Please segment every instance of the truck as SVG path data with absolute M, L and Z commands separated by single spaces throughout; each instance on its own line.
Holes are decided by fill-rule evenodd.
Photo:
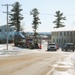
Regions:
M 39 49 L 39 47 L 38 43 L 33 41 L 33 38 L 27 38 L 21 33 L 23 32 L 17 32 L 16 30 L 14 37 L 14 45 L 17 46 L 18 46 L 26 48 L 35 49 Z
M 22 32 L 16 31 L 14 35 L 14 45 L 17 46 L 23 46 L 25 43 L 25 39 L 26 39 L 24 35 L 23 36 Z
M 29 48 L 31 44 L 33 41 L 34 40 L 30 38 L 26 38 L 25 41 L 25 48 Z

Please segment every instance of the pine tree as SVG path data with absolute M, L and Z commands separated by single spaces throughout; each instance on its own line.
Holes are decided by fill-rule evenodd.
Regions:
M 63 13 L 60 13 L 60 11 L 56 11 L 56 15 L 54 15 L 56 18 L 56 20 L 52 22 L 55 23 L 56 26 L 54 28 L 64 27 L 65 25 L 62 24 L 65 23 L 60 21 L 65 20 L 66 20 L 66 17 L 63 17 Z
M 21 25 L 20 24 L 22 19 L 23 21 L 23 15 L 21 13 L 22 9 L 20 8 L 21 6 L 19 2 L 15 2 L 12 7 L 13 7 L 11 11 L 11 13 L 9 17 L 10 19 L 10 24 L 11 26 L 15 26 L 16 27 L 16 31 L 20 31 Z
M 30 10 L 30 15 L 33 15 L 33 19 L 32 26 L 34 33 L 34 39 L 36 39 L 38 34 L 37 31 L 38 25 L 42 23 L 38 21 L 40 20 L 38 16 L 39 14 L 38 10 L 39 9 L 35 8 L 31 11 Z

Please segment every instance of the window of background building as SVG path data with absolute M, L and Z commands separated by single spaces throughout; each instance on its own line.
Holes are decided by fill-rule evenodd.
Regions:
M 74 30 L 74 34 L 75 36 L 75 32 Z
M 59 38 L 59 42 L 60 44 L 60 40 Z
M 2 32 L 1 28 L 0 31 L 1 32 Z
M 57 35 L 58 37 L 58 33 L 57 31 Z
M 55 42 L 55 39 L 53 39 L 53 42 Z
M 69 36 L 69 32 L 67 32 L 67 36 Z
M 57 42 L 58 44 L 58 40 L 57 38 Z
M 64 43 L 66 43 L 66 40 L 64 38 Z
M 66 36 L 66 32 L 64 32 L 64 36 Z
M 63 42 L 63 37 L 62 39 L 62 44 Z
M 62 32 L 60 32 L 60 36 L 62 36 Z
M 6 38 L 6 35 L 5 36 Z
M 72 36 L 72 32 L 70 32 L 70 36 Z
M 54 37 L 56 34 L 56 32 L 54 32 Z
M 12 37 L 12 35 L 9 36 Z
M 10 31 L 12 31 L 11 28 Z
M 70 39 L 71 44 L 73 41 L 73 39 Z
M 74 36 L 74 31 L 72 31 L 72 36 Z

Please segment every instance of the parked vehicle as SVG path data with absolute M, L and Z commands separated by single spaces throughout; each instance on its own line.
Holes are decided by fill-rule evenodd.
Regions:
M 34 39 L 29 38 L 26 38 L 25 44 L 25 48 L 29 48 L 33 40 Z
M 58 48 L 57 44 L 55 43 L 49 43 L 47 47 L 47 51 L 56 51 Z
M 14 39 L 14 45 L 17 46 L 23 46 L 25 43 L 25 36 L 20 32 L 15 32 Z
M 38 44 L 38 42 L 33 42 L 33 39 L 31 38 L 25 38 L 25 36 L 20 32 L 15 32 L 14 40 L 14 44 L 15 46 L 19 46 L 24 48 L 37 49 L 41 49 Z
M 39 49 L 40 48 L 37 42 L 33 42 L 31 43 L 29 48 L 32 49 Z
M 71 49 L 74 53 L 74 44 L 72 43 L 67 43 L 62 47 L 62 51 L 71 51 Z

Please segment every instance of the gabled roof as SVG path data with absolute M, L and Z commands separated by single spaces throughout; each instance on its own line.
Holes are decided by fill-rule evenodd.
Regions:
M 21 36 L 22 38 L 26 38 L 25 37 L 22 33 L 23 32 L 18 31 L 20 32 L 16 32 L 13 34 Z
M 7 29 L 7 25 L 2 25 L 1 27 L 0 25 L 0 29 Z M 15 26 L 12 26 L 8 25 L 9 29 L 13 28 L 14 30 L 15 28 Z
M 61 32 L 66 31 L 75 31 L 75 26 L 70 26 L 72 27 L 65 27 L 57 28 L 53 28 L 51 32 L 60 32 L 63 31 Z

